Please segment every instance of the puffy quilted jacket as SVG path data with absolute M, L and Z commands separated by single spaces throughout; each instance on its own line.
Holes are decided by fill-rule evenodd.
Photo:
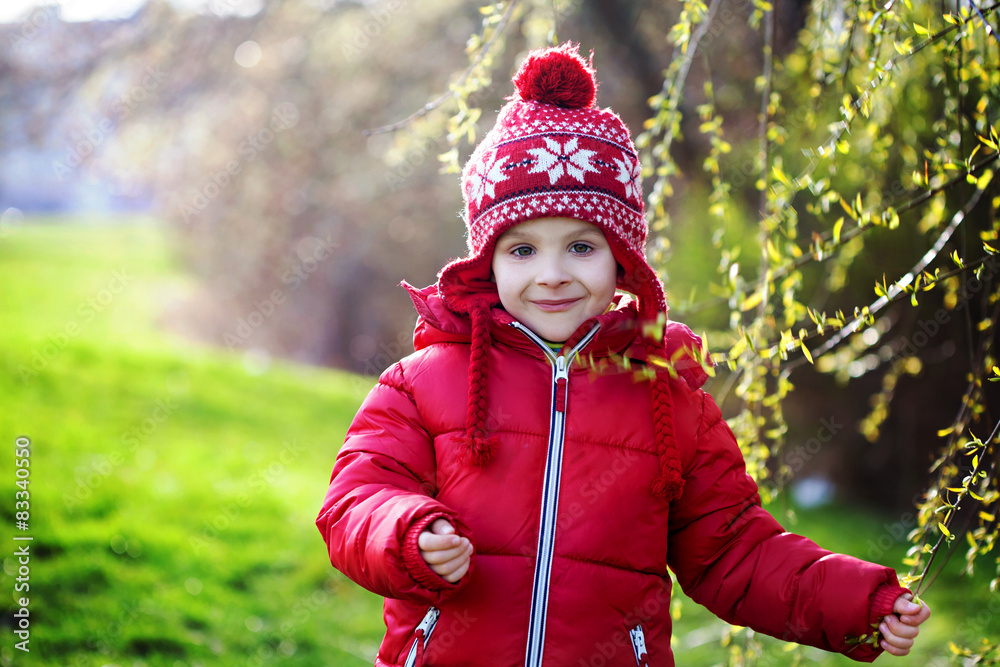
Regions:
M 643 348 L 636 335 L 634 309 L 625 296 L 616 309 L 583 324 L 589 335 L 562 360 L 500 308 L 494 310 L 489 368 L 489 430 L 501 438 L 494 459 L 482 469 L 458 461 L 458 443 L 466 428 L 470 322 L 445 310 L 432 288 L 410 291 L 420 315 L 414 338 L 416 352 L 385 371 L 354 419 L 335 464 L 330 487 L 317 521 L 334 566 L 365 588 L 383 596 L 386 631 L 375 665 L 505 666 L 545 664 L 550 667 L 672 666 L 669 567 L 686 593 L 726 621 L 774 636 L 871 661 L 877 649 L 849 644 L 848 638 L 865 635 L 901 593 L 894 570 L 821 549 L 806 538 L 786 532 L 761 506 L 756 486 L 747 473 L 735 439 L 712 399 L 699 388 L 706 377 L 700 365 L 679 363 L 680 373 L 671 383 L 676 435 L 685 481 L 683 496 L 671 503 L 650 493 L 650 483 L 659 468 L 650 418 L 649 382 L 642 380 Z M 436 518 L 445 517 L 475 545 L 470 571 L 455 585 L 444 581 L 423 562 L 417 547 L 418 534 Z M 668 353 L 700 342 L 683 324 L 667 323 Z

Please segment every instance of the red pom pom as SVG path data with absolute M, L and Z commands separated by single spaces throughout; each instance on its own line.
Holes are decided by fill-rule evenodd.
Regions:
M 587 108 L 595 105 L 597 85 L 594 69 L 589 59 L 585 60 L 579 55 L 578 46 L 568 42 L 561 46 L 531 51 L 513 80 L 521 99 L 527 101 L 531 100 L 567 108 Z

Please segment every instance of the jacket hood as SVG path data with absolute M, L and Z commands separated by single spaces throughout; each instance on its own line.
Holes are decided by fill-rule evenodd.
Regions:
M 413 336 L 414 350 L 420 350 L 433 344 L 449 342 L 470 343 L 472 335 L 472 322 L 467 315 L 457 313 L 447 308 L 436 283 L 421 289 L 417 288 L 404 281 L 399 284 L 406 289 L 418 314 Z M 588 345 L 587 352 L 596 357 L 619 355 L 628 359 L 647 362 L 648 356 L 639 334 L 636 300 L 630 295 L 621 293 L 615 296 L 612 309 L 580 325 L 588 331 L 598 321 L 602 326 L 597 337 Z M 684 324 L 667 320 L 664 326 L 665 349 L 668 363 L 693 391 L 701 388 L 708 379 L 712 362 L 701 338 Z M 509 325 L 516 320 L 502 308 L 493 308 L 491 334 L 494 339 L 530 354 L 542 354 L 534 344 Z

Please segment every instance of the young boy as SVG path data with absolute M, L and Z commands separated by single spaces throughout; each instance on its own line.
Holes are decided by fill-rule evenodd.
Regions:
M 436 285 L 420 290 L 407 286 L 419 315 L 414 337 L 415 353 L 384 372 L 350 427 L 317 522 L 334 565 L 362 586 L 383 596 L 386 631 L 375 665 L 537 666 L 672 665 L 669 566 L 686 593 L 728 622 L 870 662 L 883 650 L 905 656 L 930 610 L 898 585 L 894 570 L 829 552 L 785 530 L 764 511 L 735 441 L 713 400 L 700 389 L 707 376 L 698 358 L 701 341 L 682 325 L 667 321 L 664 288 L 644 257 L 646 233 L 637 156 L 627 128 L 613 112 L 595 108 L 596 82 L 590 64 L 569 44 L 531 54 L 514 80 L 517 91 L 462 173 L 470 254 L 445 266 Z M 860 641 L 878 629 L 880 649 Z

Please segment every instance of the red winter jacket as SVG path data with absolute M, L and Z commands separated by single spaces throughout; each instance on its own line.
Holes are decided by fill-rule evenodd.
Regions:
M 375 665 L 510 666 L 532 663 L 551 667 L 672 666 L 669 567 L 686 593 L 723 619 L 780 638 L 872 660 L 880 653 L 867 645 L 853 648 L 846 639 L 866 635 L 901 593 L 894 570 L 821 549 L 808 539 L 786 532 L 762 507 L 733 435 L 712 399 L 699 388 L 706 378 L 700 366 L 690 362 L 671 383 L 676 436 L 685 480 L 683 496 L 671 503 L 650 493 L 650 482 L 660 469 L 652 427 L 649 385 L 634 373 L 644 365 L 643 347 L 636 335 L 634 307 L 625 296 L 615 309 L 580 326 L 601 325 L 592 338 L 583 338 L 582 355 L 597 362 L 613 354 L 631 359 L 631 371 L 610 363 L 598 374 L 578 359 L 570 367 L 562 411 L 555 410 L 552 355 L 502 309 L 494 309 L 488 379 L 489 431 L 501 439 L 492 461 L 482 468 L 458 462 L 458 443 L 466 428 L 470 322 L 445 310 L 433 288 L 411 292 L 420 315 L 414 337 L 416 352 L 385 371 L 356 416 L 334 466 L 331 484 L 317 522 L 334 566 L 365 588 L 385 597 L 384 618 L 387 629 Z M 442 580 L 420 558 L 416 536 L 438 517 L 446 517 L 475 547 L 470 571 L 455 585 Z M 698 338 L 681 324 L 667 323 L 668 352 L 700 345 Z

